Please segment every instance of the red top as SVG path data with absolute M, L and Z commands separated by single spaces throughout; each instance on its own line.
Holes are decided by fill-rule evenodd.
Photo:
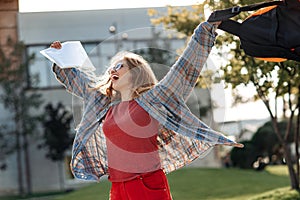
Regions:
M 161 168 L 157 144 L 158 122 L 149 115 L 143 108 L 138 105 L 136 101 L 132 100 L 130 101 L 124 101 L 111 107 L 107 113 L 103 126 L 103 130 L 106 137 L 109 176 L 109 180 L 113 182 L 127 181 L 136 177 L 140 174 L 155 171 Z

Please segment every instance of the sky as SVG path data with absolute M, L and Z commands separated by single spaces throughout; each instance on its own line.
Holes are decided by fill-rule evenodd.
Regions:
M 176 6 L 180 6 L 198 4 L 202 0 L 106 0 L 102 1 L 96 0 L 19 0 L 19 12 L 35 12 L 58 11 L 84 10 L 106 9 L 129 8 L 152 7 L 162 7 L 168 5 Z

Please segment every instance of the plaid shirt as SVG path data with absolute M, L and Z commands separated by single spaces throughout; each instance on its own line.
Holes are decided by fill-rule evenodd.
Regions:
M 222 134 L 213 130 L 192 114 L 185 103 L 195 85 L 201 70 L 204 65 L 214 43 L 216 34 L 213 26 L 205 21 L 196 28 L 185 50 L 164 78 L 152 89 L 144 93 L 139 97 L 134 100 L 160 123 L 158 137 L 159 157 L 160 155 L 162 169 L 167 173 L 184 166 L 188 164 L 197 158 L 205 156 L 214 145 L 219 144 L 231 144 L 236 142 L 230 140 Z M 62 69 L 54 64 L 53 70 L 59 82 L 63 84 L 69 92 L 83 99 L 84 109 L 82 120 L 76 130 L 76 136 L 74 140 L 72 155 L 71 166 L 72 171 L 76 178 L 88 180 L 99 180 L 102 175 L 108 174 L 108 167 L 105 137 L 102 130 L 102 120 L 111 105 L 111 99 L 98 91 L 89 89 L 95 81 L 94 75 L 88 74 L 78 68 L 68 68 Z

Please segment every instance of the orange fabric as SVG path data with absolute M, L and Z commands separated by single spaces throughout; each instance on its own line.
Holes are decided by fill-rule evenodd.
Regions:
M 263 8 L 260 9 L 249 16 L 248 15 L 247 19 L 251 17 L 261 15 L 277 7 L 277 5 L 273 5 L 275 6 L 270 6 Z
M 266 61 L 271 62 L 282 62 L 288 60 L 284 58 L 260 58 L 256 57 L 257 59 Z

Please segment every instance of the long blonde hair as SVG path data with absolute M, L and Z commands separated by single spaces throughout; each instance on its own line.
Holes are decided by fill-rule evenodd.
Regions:
M 133 90 L 132 97 L 133 98 L 139 97 L 142 93 L 154 87 L 157 82 L 157 80 L 150 66 L 146 60 L 141 56 L 131 52 L 127 51 L 122 51 L 117 54 L 112 58 L 110 62 L 110 66 L 115 66 L 118 62 L 122 62 L 126 66 L 129 68 L 129 72 L 131 73 Z M 112 86 L 112 82 L 111 82 L 109 73 L 110 67 L 103 77 L 100 77 L 103 81 L 95 87 L 96 90 L 100 90 L 101 92 L 109 97 L 113 98 L 120 98 L 119 92 L 115 91 Z

